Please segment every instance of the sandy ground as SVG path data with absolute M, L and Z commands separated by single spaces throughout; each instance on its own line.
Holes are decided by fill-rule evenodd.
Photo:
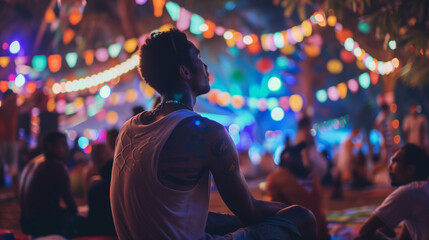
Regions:
M 341 200 L 332 200 L 330 197 L 332 190 L 331 188 L 324 188 L 324 194 L 323 205 L 326 211 L 327 212 L 369 205 L 379 205 L 392 190 L 390 187 L 373 187 L 363 190 L 344 190 L 344 198 Z M 18 201 L 14 195 L 12 189 L 0 189 L 0 230 L 8 229 L 17 234 L 21 233 L 19 222 L 20 209 Z M 226 207 L 217 191 L 212 191 L 210 201 L 210 210 L 217 212 L 230 213 L 229 209 Z M 259 188 L 259 183 L 263 180 L 255 180 L 248 183 L 252 193 L 256 199 L 267 199 L 263 192 Z M 82 199 L 75 199 L 80 206 L 80 209 L 86 210 Z

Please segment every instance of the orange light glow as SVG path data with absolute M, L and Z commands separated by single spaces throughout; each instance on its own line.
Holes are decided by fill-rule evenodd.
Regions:
M 161 17 L 163 13 L 163 9 L 165 4 L 165 0 L 153 0 L 154 12 L 154 16 L 157 17 Z
M 396 135 L 395 134 L 394 139 L 395 144 L 399 144 L 401 139 L 402 138 L 398 135 Z
M 392 113 L 396 113 L 397 109 L 397 105 L 395 104 L 391 104 L 390 107 L 390 109 Z
M 392 121 L 392 125 L 393 129 L 397 129 L 399 126 L 399 120 L 396 119 Z
M 61 55 L 57 54 L 52 55 L 48 56 L 48 67 L 50 71 L 54 73 L 59 71 L 61 68 L 61 59 L 62 59 Z

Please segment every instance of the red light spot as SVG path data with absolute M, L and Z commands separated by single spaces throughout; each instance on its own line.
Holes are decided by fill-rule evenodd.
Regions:
M 399 127 L 399 120 L 395 119 L 397 120 L 393 120 L 392 122 L 392 126 L 395 130 L 396 129 Z
M 394 139 L 395 144 L 399 144 L 401 139 L 402 138 L 398 135 L 396 135 L 395 134 Z
M 392 113 L 396 113 L 397 109 L 397 105 L 395 104 L 391 104 L 390 107 Z

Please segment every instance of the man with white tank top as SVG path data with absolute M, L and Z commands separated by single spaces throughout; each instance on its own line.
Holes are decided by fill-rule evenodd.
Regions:
M 161 95 L 162 101 L 154 110 L 142 112 L 126 122 L 120 131 L 116 144 L 110 193 L 112 212 L 119 239 L 272 239 L 315 239 L 315 220 L 310 211 L 298 206 L 287 207 L 285 204 L 255 200 L 239 170 L 237 151 L 232 140 L 223 126 L 218 123 L 203 117 L 193 111 L 197 96 L 207 93 L 210 89 L 207 67 L 200 58 L 199 50 L 187 38 L 185 34 L 177 30 L 173 29 L 167 32 L 155 33 L 140 47 L 140 72 L 145 81 Z M 212 175 L 223 200 L 235 216 L 211 213 L 208 212 L 211 176 Z

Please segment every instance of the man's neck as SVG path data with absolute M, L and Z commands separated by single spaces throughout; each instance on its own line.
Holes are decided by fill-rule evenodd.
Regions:
M 193 95 L 189 88 L 190 87 L 185 86 L 184 87 L 176 89 L 177 90 L 164 94 L 162 97 L 162 102 L 165 102 L 170 100 L 174 100 L 179 102 L 182 104 L 186 105 L 189 109 L 193 109 L 194 106 L 196 101 L 196 96 Z

